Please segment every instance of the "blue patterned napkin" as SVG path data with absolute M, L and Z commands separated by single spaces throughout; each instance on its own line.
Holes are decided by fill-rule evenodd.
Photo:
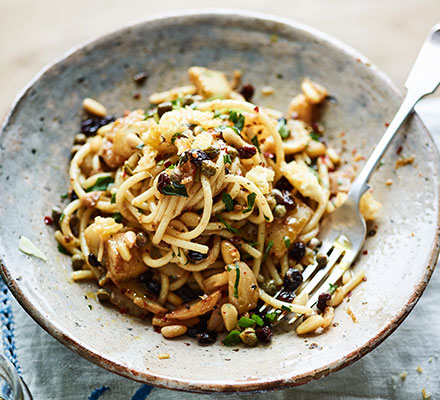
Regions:
M 398 330 L 377 349 L 354 364 L 324 379 L 296 388 L 251 396 L 254 400 L 267 399 L 364 399 L 422 399 L 424 394 L 434 399 L 440 399 L 440 312 L 440 275 L 438 271 L 433 277 L 424 295 L 411 314 Z M 0 315 L 3 332 L 3 351 L 13 363 L 28 385 L 35 400 L 85 400 L 108 400 L 112 399 L 125 400 L 194 400 L 211 399 L 218 396 L 200 395 L 169 391 L 134 382 L 100 368 L 80 357 L 60 344 L 35 323 L 23 310 L 13 298 L 2 281 L 0 281 Z M 433 135 L 440 148 L 440 99 L 431 99 L 423 102 L 418 106 L 417 110 Z M 244 395 L 236 395 L 235 398 L 250 398 Z

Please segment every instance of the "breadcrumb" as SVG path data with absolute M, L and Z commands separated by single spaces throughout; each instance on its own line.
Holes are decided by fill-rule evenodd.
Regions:
M 423 371 L 423 370 L 419 365 L 416 370 L 420 373 L 424 372 Z
M 158 359 L 168 359 L 170 358 L 170 354 L 166 353 L 163 353 L 158 355 Z
M 392 179 L 389 179 L 385 182 L 387 186 L 391 186 L 393 183 Z
M 431 394 L 426 392 L 426 390 L 424 387 L 422 390 L 422 398 L 426 400 L 427 399 L 431 399 Z
M 400 378 L 403 380 L 405 380 L 407 376 L 407 372 L 403 372 L 399 374 Z
M 413 155 L 414 156 L 398 159 L 395 164 L 395 169 L 397 169 L 404 166 L 411 164 L 413 164 L 415 160 L 415 156 Z
M 265 86 L 263 87 L 262 87 L 261 91 L 262 95 L 267 96 L 272 95 L 274 93 L 274 89 L 270 86 Z

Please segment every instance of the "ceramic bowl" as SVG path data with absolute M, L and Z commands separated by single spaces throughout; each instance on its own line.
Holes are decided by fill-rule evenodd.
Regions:
M 433 141 L 416 115 L 404 126 L 371 181 L 375 196 L 384 205 L 376 222 L 376 234 L 368 238 L 365 245 L 368 254 L 360 257 L 355 268 L 366 269 L 367 280 L 358 287 L 349 301 L 337 308 L 335 319 L 336 325 L 320 336 L 298 337 L 294 332 L 279 332 L 270 345 L 234 350 L 217 343 L 208 347 L 200 346 L 188 338 L 165 340 L 149 324 L 104 307 L 90 296 L 96 286 L 87 283 L 75 284 L 70 281 L 70 259 L 57 251 L 52 228 L 44 225 L 43 218 L 68 190 L 68 168 L 71 146 L 82 116 L 81 100 L 88 95 L 104 103 L 111 114 L 120 115 L 126 110 L 146 107 L 148 93 L 187 83 L 187 68 L 195 64 L 226 71 L 242 70 L 244 82 L 250 82 L 257 88 L 254 103 L 286 110 L 289 99 L 299 91 L 302 78 L 309 77 L 324 85 L 337 101 L 328 104 L 323 116 L 327 141 L 346 150 L 346 159 L 351 161 L 353 153 L 368 156 L 401 102 L 401 96 L 389 79 L 357 52 L 322 33 L 287 20 L 247 12 L 209 11 L 158 17 L 105 36 L 74 50 L 39 74 L 19 96 L 3 124 L 0 146 L 0 254 L 4 279 L 19 302 L 42 327 L 68 347 L 96 364 L 132 379 L 167 388 L 201 392 L 255 391 L 299 385 L 327 375 L 362 357 L 390 335 L 408 314 L 422 293 L 433 270 L 438 250 L 439 192 L 439 161 Z M 47 263 L 18 251 L 20 235 L 26 235 L 47 255 Z M 415 164 L 395 170 L 396 150 L 401 145 L 401 156 L 416 155 Z M 131 77 L 139 71 L 148 71 L 149 78 L 142 88 L 137 88 Z M 272 86 L 275 94 L 265 97 L 260 95 L 262 86 Z M 170 360 L 158 360 L 158 353 L 170 353 Z M 346 312 L 349 306 L 358 319 L 356 324 Z M 132 93 L 138 89 L 142 98 L 136 100 Z M 394 182 L 390 187 L 384 184 L 389 178 Z

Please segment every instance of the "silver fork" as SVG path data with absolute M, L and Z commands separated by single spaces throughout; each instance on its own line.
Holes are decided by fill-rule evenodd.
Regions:
M 434 92 L 440 83 L 440 24 L 436 24 L 432 29 L 425 41 L 414 64 L 405 84 L 407 93 L 398 111 L 363 168 L 353 183 L 344 203 L 322 221 L 319 235 L 322 245 L 319 252 L 328 256 L 328 260 L 324 267 L 318 265 L 317 261 L 307 267 L 303 274 L 303 283 L 297 290 L 297 295 L 304 293 L 310 295 L 307 305 L 311 307 L 317 302 L 319 295 L 340 279 L 345 271 L 350 267 L 362 248 L 366 235 L 366 224 L 359 210 L 359 200 L 369 187 L 368 182 L 371 175 L 394 137 L 419 100 L 426 95 Z M 287 315 L 292 315 L 288 323 L 294 323 L 301 315 L 283 312 L 277 318 L 275 323 L 279 322 Z M 259 311 L 263 312 L 268 308 L 265 304 Z M 274 296 L 279 296 L 282 289 Z

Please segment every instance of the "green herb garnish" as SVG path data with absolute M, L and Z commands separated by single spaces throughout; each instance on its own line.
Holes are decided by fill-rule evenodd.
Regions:
M 264 253 L 264 257 L 263 260 L 265 260 L 269 254 L 270 251 L 274 244 L 274 241 L 272 240 L 271 239 L 268 243 Z
M 224 164 L 232 164 L 232 162 L 231 158 L 229 154 L 224 154 L 226 155 L 223 155 Z
M 259 137 L 255 136 L 251 139 L 252 144 L 256 147 L 259 153 L 261 153 L 261 152 L 259 144 L 258 138 Z
M 264 321 L 263 320 L 259 315 L 253 314 L 251 317 L 255 322 L 259 327 L 260 325 L 260 327 L 264 325 Z
M 93 308 L 92 305 L 88 304 L 89 311 L 90 310 L 94 309 Z
M 269 217 L 268 217 L 265 215 L 263 215 L 265 220 L 268 221 L 269 221 Z
M 240 272 L 239 263 L 237 262 L 235 263 L 236 277 L 234 285 L 234 292 L 233 296 L 237 298 L 238 298 L 238 287 L 240 279 Z
M 252 211 L 252 210 L 254 206 L 257 195 L 256 193 L 252 193 L 247 196 L 247 199 L 248 205 L 247 209 L 246 209 L 241 212 L 246 213 Z
M 121 213 L 119 212 L 115 212 L 112 216 L 112 218 L 116 221 L 114 222 L 121 223 L 122 221 L 123 217 Z
M 256 322 L 254 319 L 248 318 L 243 316 L 239 319 L 238 324 L 241 329 L 245 329 L 254 326 Z
M 273 312 L 268 312 L 267 314 L 266 312 L 265 318 L 269 323 L 273 323 L 277 316 L 277 313 Z
M 224 337 L 223 344 L 226 346 L 233 346 L 239 343 L 240 343 L 241 339 L 240 338 L 240 334 L 241 332 L 237 330 L 231 330 L 225 338 Z
M 217 219 L 222 223 L 223 223 L 225 227 L 229 232 L 237 234 L 238 232 L 238 230 L 234 227 L 228 224 L 220 215 L 216 215 Z
M 309 135 L 311 139 L 315 141 L 319 141 L 320 140 L 320 136 L 319 134 L 315 132 L 311 132 Z
M 241 114 L 236 112 L 237 111 L 231 111 L 229 116 L 229 120 L 234 123 L 235 129 L 236 127 L 239 131 L 239 132 L 243 129 L 245 121 L 245 117 Z
M 65 213 L 63 212 L 62 212 L 59 219 L 59 222 L 62 222 L 65 217 Z
M 282 304 L 281 309 L 287 312 L 291 312 L 291 309 L 288 307 L 284 305 L 283 306 Z
M 137 149 L 141 149 L 146 145 L 144 143 L 141 143 L 137 145 L 136 147 Z
M 247 243 L 251 246 L 255 248 L 258 246 L 258 242 L 254 241 L 248 241 Z
M 288 236 L 284 236 L 283 238 L 284 244 L 285 242 L 285 247 L 288 249 L 290 247 L 291 243 L 291 241 L 289 237 Z
M 101 176 L 103 177 L 99 177 L 96 181 L 95 184 L 85 190 L 88 194 L 88 192 L 97 191 L 103 191 L 107 190 L 108 186 L 114 183 L 113 177 L 109 176 Z
M 223 193 L 222 198 L 222 200 L 225 205 L 226 212 L 227 211 L 233 211 L 234 207 L 234 205 L 232 197 L 227 193 Z
M 338 287 L 338 285 L 336 284 L 334 285 L 330 283 L 329 286 L 330 286 L 328 291 L 327 291 L 330 295 L 334 293 Z
M 287 125 L 286 120 L 285 118 L 280 118 L 277 123 L 277 130 L 282 138 L 283 139 L 285 139 L 289 137 L 290 133 L 290 131 Z
M 186 189 L 185 185 L 180 184 L 173 181 L 170 182 L 172 183 L 167 185 L 162 189 L 162 193 L 166 195 L 172 195 L 182 197 L 189 197 Z
M 115 193 L 112 193 L 111 200 L 111 202 L 109 203 L 114 204 L 116 203 L 116 196 L 117 192 L 113 192 Z
M 58 251 L 63 254 L 67 255 L 71 255 L 70 254 L 61 244 L 58 244 L 57 247 Z
M 63 199 L 67 199 L 69 195 L 69 193 L 66 193 L 60 196 L 62 200 Z
M 162 160 L 158 161 L 157 164 L 158 165 L 163 165 L 165 161 L 163 158 Z
M 187 136 L 181 133 L 178 132 L 174 134 L 173 135 L 171 139 L 171 143 L 174 144 L 177 138 L 187 138 Z

